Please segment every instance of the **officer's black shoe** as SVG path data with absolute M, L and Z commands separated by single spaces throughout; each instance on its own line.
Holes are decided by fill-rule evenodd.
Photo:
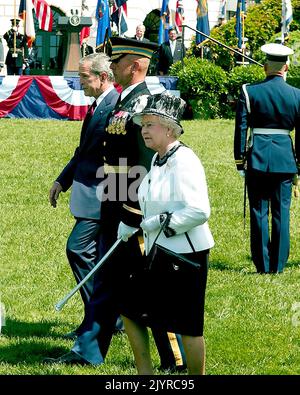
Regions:
M 43 363 L 52 364 L 60 364 L 79 365 L 91 365 L 90 363 L 82 358 L 77 354 L 72 351 L 69 352 L 57 358 L 45 358 L 43 361 Z
M 75 330 L 76 331 L 72 331 L 67 333 L 62 336 L 63 339 L 72 340 L 76 340 L 78 336 L 78 332 Z

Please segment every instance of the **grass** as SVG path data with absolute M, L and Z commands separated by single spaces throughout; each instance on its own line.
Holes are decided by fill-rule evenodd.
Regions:
M 70 350 L 73 342 L 61 339 L 62 334 L 74 328 L 82 319 L 82 305 L 79 295 L 71 299 L 61 313 L 56 313 L 53 306 L 74 286 L 74 280 L 65 255 L 65 244 L 74 222 L 68 208 L 69 192 L 61 194 L 57 209 L 51 208 L 48 202 L 48 192 L 53 181 L 71 156 L 77 144 L 81 126 L 79 122 L 14 120 L 0 119 L 0 176 L 2 188 L 0 207 L 0 282 L 1 301 L 6 310 L 6 322 L 0 337 L 0 375 L 62 375 L 135 374 L 133 359 L 126 335 L 115 335 L 104 366 L 95 367 L 46 366 L 40 362 L 47 356 L 57 356 Z M 205 324 L 205 336 L 207 348 L 207 375 L 298 375 L 300 371 L 300 234 L 298 227 L 300 218 L 299 201 L 293 198 L 291 213 L 291 251 L 288 265 L 282 275 L 257 275 L 250 259 L 249 242 L 249 217 L 244 231 L 243 226 L 243 182 L 236 172 L 233 157 L 233 121 L 216 120 L 212 121 L 185 121 L 183 141 L 192 147 L 201 159 L 206 171 L 212 212 L 209 223 L 215 240 L 215 246 L 211 251 L 206 303 Z M 152 341 L 152 349 L 155 366 L 159 366 L 159 359 Z

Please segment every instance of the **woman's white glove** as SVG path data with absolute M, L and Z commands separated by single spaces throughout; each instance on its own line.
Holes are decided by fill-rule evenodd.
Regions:
M 143 230 L 145 232 L 152 232 L 159 229 L 161 226 L 160 219 L 160 215 L 155 215 L 144 219 L 141 223 L 140 226 Z
M 117 238 L 120 239 L 120 238 L 125 242 L 127 242 L 130 237 L 138 230 L 138 228 L 132 227 L 127 225 L 122 222 L 120 222 L 118 227 Z

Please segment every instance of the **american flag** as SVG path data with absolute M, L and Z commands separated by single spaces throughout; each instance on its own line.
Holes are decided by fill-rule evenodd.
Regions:
M 19 17 L 22 18 L 25 24 L 24 28 L 27 40 L 28 47 L 32 47 L 32 43 L 35 39 L 35 31 L 32 10 L 33 7 L 32 0 L 22 0 L 20 1 L 19 12 Z
M 53 16 L 52 11 L 50 7 L 45 0 L 32 0 L 35 11 L 36 16 L 39 22 L 39 25 L 40 29 L 47 31 L 52 31 L 53 20 Z
M 182 28 L 181 26 L 184 22 L 184 14 L 183 1 L 181 0 L 177 0 L 176 5 L 175 22 L 176 31 L 179 33 L 180 32 L 182 32 Z

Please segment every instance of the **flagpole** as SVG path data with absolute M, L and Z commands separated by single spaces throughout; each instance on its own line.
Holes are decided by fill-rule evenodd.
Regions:
M 14 48 L 13 57 L 17 57 L 16 54 L 16 31 L 15 29 L 14 31 L 14 38 L 13 42 L 14 44 Z M 14 0 L 14 26 L 16 30 L 16 1 L 16 0 Z
M 218 40 L 204 33 L 187 25 L 182 25 L 184 28 L 184 26 L 197 33 L 201 34 L 208 39 L 213 42 L 216 43 L 221 46 L 236 54 L 241 56 L 241 52 L 230 47 Z M 246 55 L 242 55 L 244 58 L 262 67 L 263 67 L 263 64 L 260 63 L 250 57 Z
M 285 5 L 285 0 L 282 0 L 282 12 L 281 25 L 282 23 L 281 30 L 281 42 L 283 45 L 285 41 L 284 32 L 284 22 L 286 18 L 285 13 L 286 10 Z
M 181 64 L 183 68 L 184 66 L 184 55 L 183 57 L 184 50 L 185 34 L 185 25 L 181 25 L 182 31 L 182 38 L 181 53 Z
M 245 55 L 245 45 L 244 38 L 245 22 L 244 24 L 245 19 L 244 15 L 244 11 L 242 9 L 241 13 L 242 23 L 242 54 Z M 242 58 L 242 63 L 244 67 L 244 55 Z

